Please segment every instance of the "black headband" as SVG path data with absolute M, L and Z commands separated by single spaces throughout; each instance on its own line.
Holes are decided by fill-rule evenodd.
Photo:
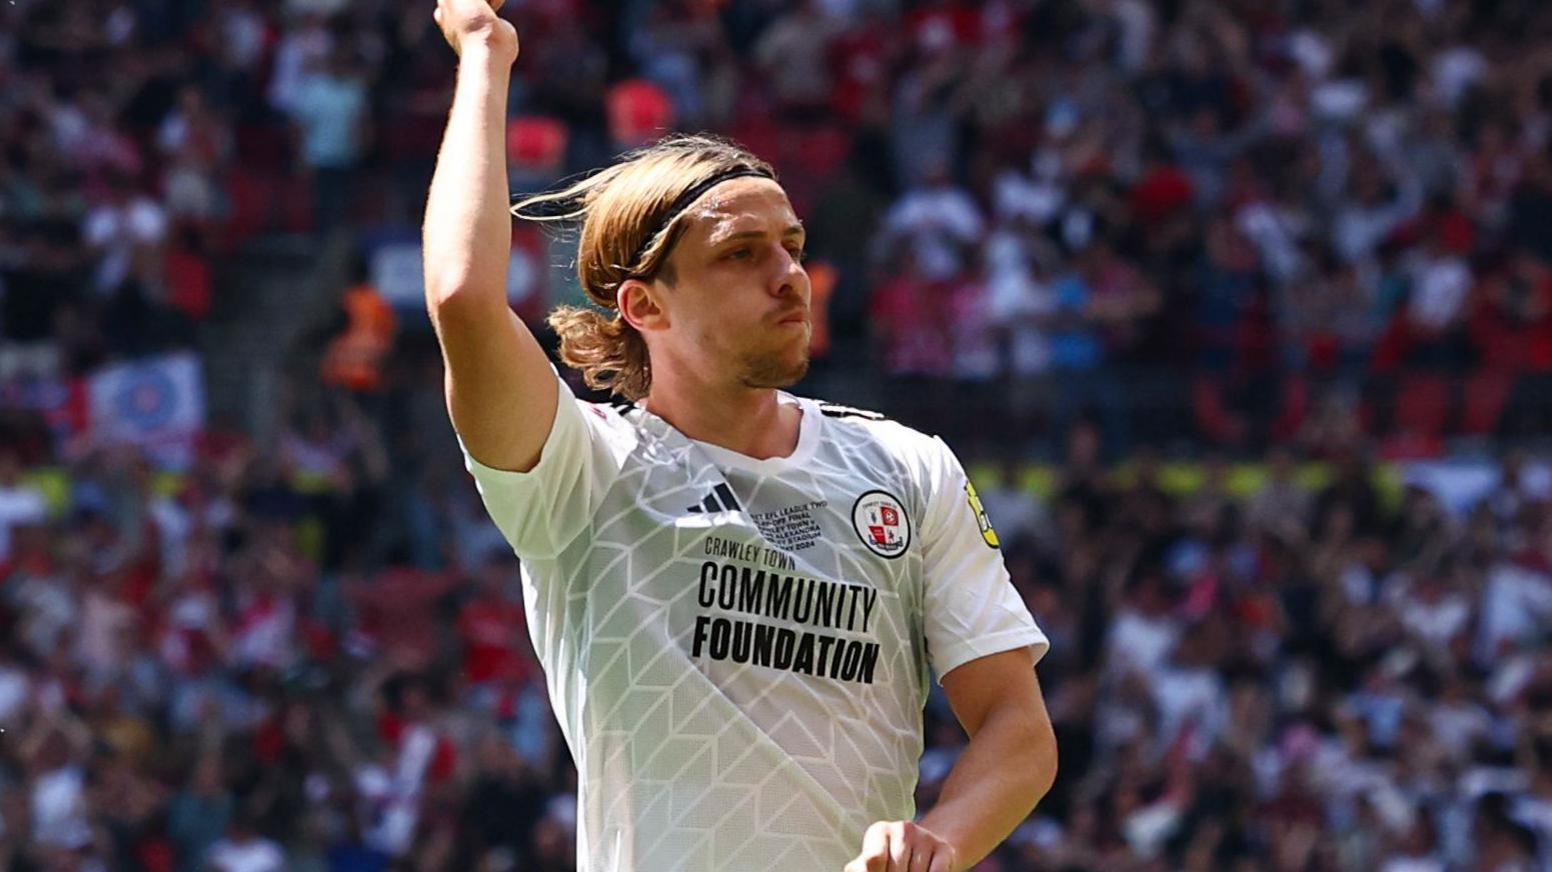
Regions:
M 651 243 L 663 229 L 672 223 L 680 214 L 709 190 L 725 181 L 742 177 L 759 177 L 774 180 L 773 174 L 766 170 L 748 167 L 729 169 L 713 175 L 686 190 L 678 197 L 646 236 L 630 262 L 633 266 L 638 265 Z

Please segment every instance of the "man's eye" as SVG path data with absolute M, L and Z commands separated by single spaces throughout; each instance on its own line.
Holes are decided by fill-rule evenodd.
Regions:
M 741 259 L 746 258 L 750 255 L 751 251 L 748 247 L 742 247 L 730 251 L 726 256 L 731 259 Z
M 806 251 L 800 247 L 788 247 L 788 251 L 794 259 L 800 262 L 806 261 L 808 256 Z

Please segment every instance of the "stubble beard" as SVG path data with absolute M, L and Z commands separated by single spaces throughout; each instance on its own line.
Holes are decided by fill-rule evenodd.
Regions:
M 772 351 L 745 356 L 742 367 L 743 373 L 741 380 L 744 386 L 753 389 L 779 389 L 789 387 L 802 380 L 809 368 L 810 356 L 805 342 L 805 347 L 796 359 L 781 351 Z

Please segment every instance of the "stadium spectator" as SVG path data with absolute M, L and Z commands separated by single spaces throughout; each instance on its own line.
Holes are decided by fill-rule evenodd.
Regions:
M 1378 453 L 1442 452 L 1459 432 L 1495 441 L 1544 437 L 1552 357 L 1552 69 L 1537 50 L 1552 22 L 1537 4 L 1385 1 L 1369 5 L 965 2 L 621 3 L 551 0 L 507 5 L 533 35 L 517 68 L 513 117 L 546 119 L 529 184 L 541 186 L 673 124 L 726 130 L 776 162 L 801 195 L 813 253 L 835 272 L 828 378 L 880 399 L 886 412 L 979 436 L 994 474 L 980 488 L 1018 587 L 1053 643 L 1041 669 L 1064 756 L 1056 791 L 994 859 L 1003 869 L 1542 868 L 1552 864 L 1552 766 L 1545 630 L 1552 613 L 1552 475 L 1535 449 L 1480 464 L 1489 483 L 1465 498 L 1412 477 L 1397 491 Z M 231 272 L 255 238 L 312 224 L 363 241 L 385 224 L 415 225 L 452 74 L 425 9 L 411 2 L 17 3 L 0 5 L 0 715 L 0 862 L 10 868 L 268 869 L 574 868 L 575 781 L 525 646 L 510 564 L 460 470 L 437 469 L 441 369 L 407 320 L 391 331 L 377 301 L 355 294 L 381 366 L 296 393 L 373 388 L 363 411 L 305 415 L 261 441 L 210 431 L 183 472 L 78 438 L 72 379 L 170 345 L 223 355 L 223 324 L 248 310 Z M 923 800 L 958 747 L 951 715 L 929 703 Z M 1196 485 L 1170 463 L 1180 445 L 1210 460 Z M 1266 461 L 1260 488 L 1234 467 Z M 1186 411 L 1158 415 L 1157 395 Z

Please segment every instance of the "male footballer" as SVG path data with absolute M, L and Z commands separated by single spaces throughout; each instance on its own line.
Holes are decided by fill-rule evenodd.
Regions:
M 435 19 L 460 60 L 454 99 L 426 208 L 424 239 L 427 303 L 445 357 L 447 408 L 491 517 L 520 556 L 530 632 L 545 671 L 551 701 L 579 771 L 578 868 L 587 872 L 808 872 L 960 872 L 982 859 L 1027 816 L 1055 779 L 1057 747 L 1033 669 L 1048 643 L 1010 583 L 992 529 L 957 459 L 943 442 L 881 417 L 784 393 L 806 372 L 811 328 L 803 228 L 770 166 L 731 143 L 709 137 L 671 136 L 563 189 L 516 205 L 518 215 L 579 221 L 577 265 L 582 286 L 598 309 L 561 308 L 551 315 L 563 361 L 620 402 L 596 405 L 577 400 L 506 301 L 511 223 L 504 143 L 509 77 L 519 49 L 515 28 L 496 14 L 501 0 L 439 0 Z M 970 740 L 931 811 L 916 820 L 913 796 L 923 743 L 922 714 L 934 670 Z

